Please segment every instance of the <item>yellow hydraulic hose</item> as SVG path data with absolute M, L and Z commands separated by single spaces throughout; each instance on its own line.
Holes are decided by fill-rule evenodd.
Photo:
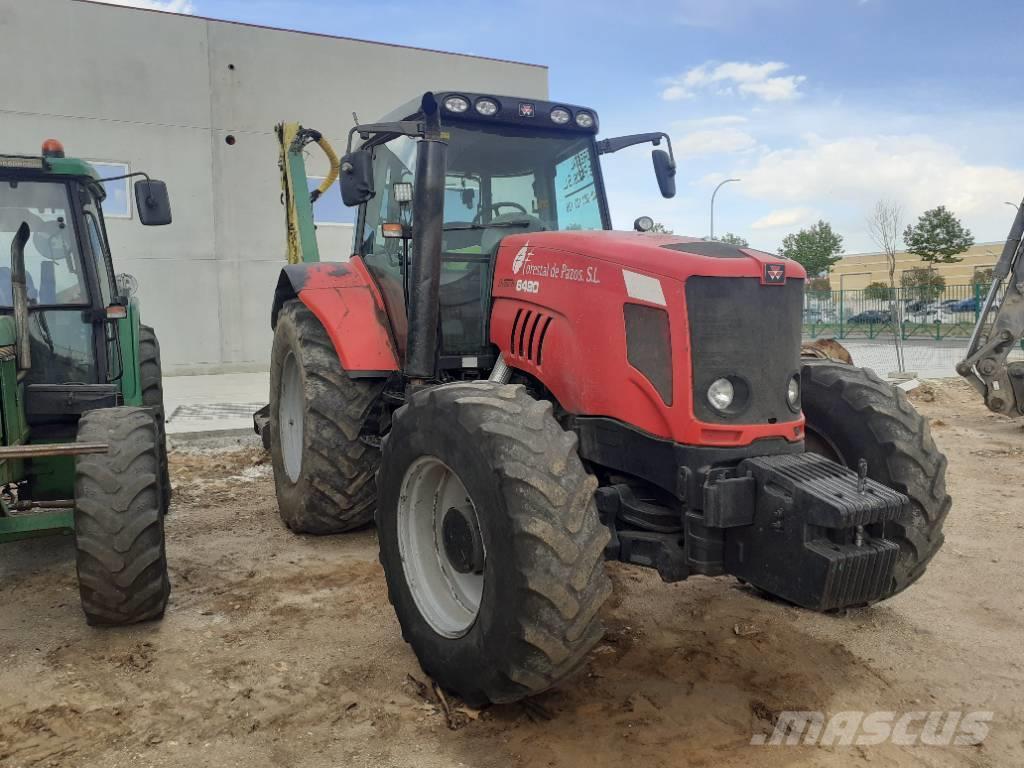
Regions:
M 329 141 L 321 135 L 316 141 L 328 159 L 330 166 L 329 173 L 321 184 L 312 194 L 313 202 L 329 189 L 334 182 L 338 179 L 340 171 L 340 164 L 339 159 Z

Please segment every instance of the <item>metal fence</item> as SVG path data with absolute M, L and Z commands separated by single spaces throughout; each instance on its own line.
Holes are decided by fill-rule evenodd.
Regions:
M 903 339 L 953 339 L 970 337 L 981 310 L 989 286 L 976 284 L 946 286 L 940 291 L 930 291 L 920 288 L 846 290 L 822 292 L 807 291 L 804 298 L 803 331 L 805 337 L 865 338 L 870 340 L 884 335 L 895 336 L 898 321 L 894 314 L 902 318 L 901 329 Z

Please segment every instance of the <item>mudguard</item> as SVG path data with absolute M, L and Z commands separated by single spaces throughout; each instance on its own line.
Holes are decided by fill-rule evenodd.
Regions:
M 348 263 L 323 262 L 288 265 L 282 269 L 275 292 L 272 313 L 272 327 L 276 327 L 278 312 L 285 301 L 297 298 L 312 311 L 324 327 L 333 344 L 343 369 L 352 377 L 384 377 L 400 369 L 390 326 L 379 291 L 361 260 L 354 255 Z

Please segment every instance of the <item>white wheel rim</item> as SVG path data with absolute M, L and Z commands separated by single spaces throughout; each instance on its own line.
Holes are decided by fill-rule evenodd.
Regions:
M 293 353 L 289 352 L 283 362 L 278 407 L 278 434 L 285 471 L 291 482 L 297 482 L 301 474 L 303 446 L 304 390 L 298 361 Z
M 403 479 L 397 508 L 397 528 L 399 549 L 406 583 L 421 614 L 435 632 L 449 639 L 464 636 L 473 625 L 479 612 L 484 580 L 484 573 L 459 573 L 451 562 L 443 544 L 442 527 L 445 514 L 450 508 L 468 509 L 479 522 L 474 504 L 457 474 L 436 457 L 422 456 L 411 464 Z

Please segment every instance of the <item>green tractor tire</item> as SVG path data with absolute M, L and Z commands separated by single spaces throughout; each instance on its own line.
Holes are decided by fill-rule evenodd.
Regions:
M 106 453 L 77 456 L 75 476 L 75 542 L 81 603 L 89 625 L 124 625 L 161 618 L 167 604 L 170 588 L 165 549 L 160 478 L 160 451 L 157 422 L 151 408 L 119 407 L 88 411 L 79 421 L 77 442 L 104 443 L 110 447 Z

